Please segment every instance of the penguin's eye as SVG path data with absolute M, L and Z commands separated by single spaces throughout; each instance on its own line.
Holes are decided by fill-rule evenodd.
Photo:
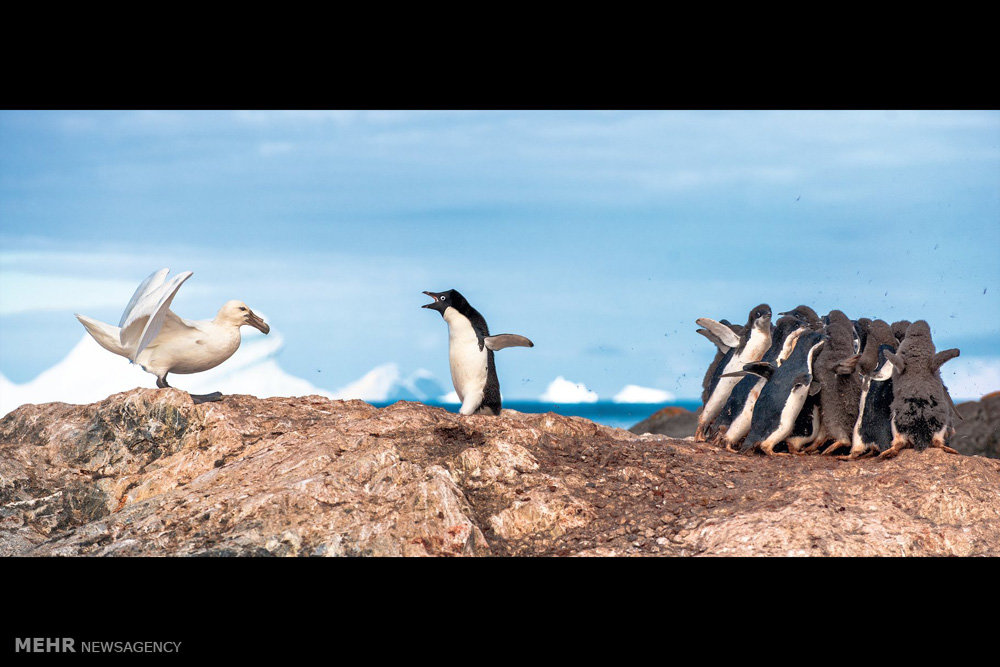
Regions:
M 446 297 L 445 296 L 441 296 L 440 299 L 442 301 L 444 301 Z

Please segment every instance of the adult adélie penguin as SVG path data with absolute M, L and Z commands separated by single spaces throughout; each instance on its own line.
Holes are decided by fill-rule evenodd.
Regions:
M 758 375 L 751 374 L 741 378 L 730 394 L 722 411 L 713 424 L 713 428 L 716 432 L 713 442 L 732 450 L 749 432 L 754 406 L 766 380 Z M 783 316 L 776 322 L 771 338 L 771 345 L 760 361 L 777 367 L 785 360 L 794 348 L 795 340 L 808 329 L 801 321 L 791 316 Z
M 707 318 L 700 318 L 695 322 L 718 336 L 728 346 L 733 347 L 733 353 L 723 369 L 718 378 L 701 412 L 694 437 L 695 441 L 704 441 L 712 423 L 722 410 L 732 390 L 742 378 L 738 377 L 726 377 L 727 373 L 742 369 L 745 364 L 760 360 L 770 346 L 771 340 L 771 308 L 766 304 L 760 304 L 750 311 L 747 323 L 737 340 L 726 340 L 730 337 L 735 338 L 735 334 L 727 327 Z
M 753 410 L 750 430 L 739 449 L 743 453 L 749 453 L 758 448 L 767 455 L 780 454 L 773 449 L 792 433 L 797 419 L 809 396 L 816 393 L 820 387 L 814 380 L 813 365 L 817 354 L 826 342 L 826 334 L 818 331 L 807 331 L 799 335 L 790 356 L 779 366 L 762 362 L 756 362 L 745 365 L 744 370 L 761 375 L 767 380 L 762 389 Z
M 432 298 L 433 302 L 422 306 L 439 312 L 449 327 L 449 362 L 453 386 L 461 402 L 460 415 L 480 414 L 499 415 L 501 408 L 501 396 L 494 358 L 494 352 L 511 346 L 533 347 L 533 342 L 523 336 L 515 334 L 503 334 L 491 335 L 484 317 L 457 291 L 453 289 L 438 293 L 427 291 L 422 292 Z

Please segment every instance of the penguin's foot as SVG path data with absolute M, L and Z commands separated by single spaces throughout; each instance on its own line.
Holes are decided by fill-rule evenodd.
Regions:
M 786 445 L 788 449 L 789 455 L 801 456 L 805 454 L 803 447 L 803 443 L 798 442 L 794 443 L 791 441 L 786 441 Z
M 934 436 L 931 441 L 931 447 L 941 449 L 948 453 L 959 454 L 958 451 L 946 445 L 944 439 L 938 436 Z
M 874 452 L 871 448 L 867 447 L 857 448 L 852 447 L 851 451 L 846 455 L 842 455 L 835 457 L 839 460 L 855 460 L 872 456 Z
M 907 438 L 902 436 L 895 436 L 890 447 L 890 448 L 880 453 L 878 459 L 890 459 L 898 456 L 900 452 L 910 446 L 912 445 Z
M 836 440 L 828 446 L 820 455 L 825 456 L 831 455 L 837 450 L 843 447 L 850 447 L 852 443 L 845 442 L 840 440 Z
M 765 442 L 760 443 L 759 447 L 762 453 L 768 456 L 787 455 L 787 453 L 783 453 L 775 452 L 774 449 L 777 443 L 769 442 L 765 441 Z
M 224 395 L 220 392 L 216 391 L 211 393 L 202 395 L 190 394 L 194 404 L 199 404 L 203 403 L 220 401 Z
M 802 454 L 814 454 L 822 445 L 824 441 L 815 440 L 810 443 L 801 447 L 800 450 Z

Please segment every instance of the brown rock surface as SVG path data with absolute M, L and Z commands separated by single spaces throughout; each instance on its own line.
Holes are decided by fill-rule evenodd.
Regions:
M 0 554 L 14 555 L 1000 555 L 1000 460 L 907 450 L 894 460 L 843 462 L 823 457 L 770 458 L 737 455 L 707 444 L 604 427 L 580 418 L 506 411 L 499 417 L 465 416 L 407 401 L 380 410 L 360 401 L 333 401 L 318 397 L 260 399 L 230 395 L 221 402 L 197 405 L 182 390 L 136 390 L 87 406 L 55 404 L 22 407 L 0 420 Z
M 985 456 L 992 458 L 1000 458 L 1000 392 L 994 392 L 984 396 L 981 400 L 958 404 L 956 408 L 963 419 L 955 419 L 956 433 L 948 444 L 964 454 Z

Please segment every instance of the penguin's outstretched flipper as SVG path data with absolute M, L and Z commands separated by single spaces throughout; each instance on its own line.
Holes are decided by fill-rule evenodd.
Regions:
M 700 328 L 695 331 L 702 335 L 712 342 L 723 355 L 731 348 L 723 344 L 719 339 L 706 329 Z
M 532 341 L 523 336 L 515 334 L 496 334 L 498 335 L 487 336 L 484 338 L 485 346 L 491 350 L 496 351 L 509 347 L 515 346 L 528 347 L 533 347 Z
M 729 348 L 735 348 L 740 346 L 740 337 L 727 326 L 709 318 L 698 318 L 695 323 L 709 332 L 723 344 Z
M 752 374 L 757 375 L 766 379 L 770 379 L 774 372 L 776 367 L 773 363 L 761 361 L 744 364 L 743 371 Z
M 960 355 L 960 350 L 956 348 L 945 350 L 935 354 L 931 366 L 932 370 L 937 370 L 946 362 Z

